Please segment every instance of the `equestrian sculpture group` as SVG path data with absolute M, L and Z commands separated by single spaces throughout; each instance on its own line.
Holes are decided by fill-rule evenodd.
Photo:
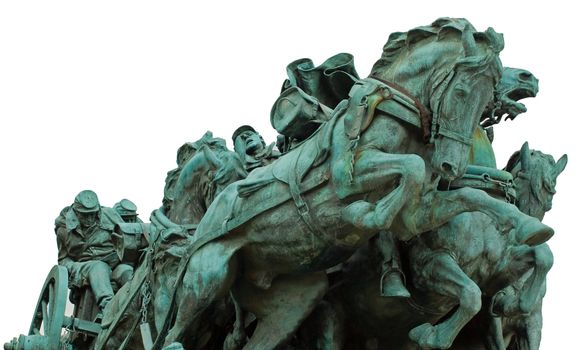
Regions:
M 506 115 L 510 120 L 527 110 L 518 100 L 536 96 L 539 84 L 529 71 L 503 67 L 498 55 L 504 46 L 503 37 L 490 28 L 480 33 L 465 19 L 440 18 L 431 25 L 391 34 L 368 78 L 359 79 L 350 54 L 337 54 L 316 68 L 309 59 L 296 60 L 287 67 L 288 77 L 271 111 L 271 123 L 279 133 L 276 150 L 249 126 L 238 127 L 233 137 L 235 152 L 228 149 L 224 140 L 207 133 L 198 141 L 184 144 L 177 153 L 177 168 L 168 173 L 162 207 L 151 214 L 150 223 L 125 222 L 121 217 L 111 219 L 113 243 L 118 259 L 110 268 L 127 264 L 133 267 L 133 276 L 110 298 L 93 298 L 98 307 L 86 322 L 63 321 L 68 331 L 56 341 L 36 339 L 34 332 L 6 344 L 5 349 L 25 349 L 35 342 L 84 349 L 492 349 L 539 349 L 542 320 L 541 307 L 553 258 L 547 242 L 554 230 L 540 221 L 550 208 L 557 178 L 567 163 L 566 155 L 557 160 L 525 145 L 511 157 L 504 170 L 497 169 L 492 147 L 493 127 Z M 69 211 L 90 211 L 81 197 Z M 90 332 L 92 322 L 100 324 L 97 331 Z M 30 328 L 41 327 L 37 319 Z M 45 314 L 44 323 L 53 323 Z

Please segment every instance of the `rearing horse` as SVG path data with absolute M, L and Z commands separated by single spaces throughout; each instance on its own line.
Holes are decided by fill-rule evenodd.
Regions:
M 196 329 L 211 304 L 231 291 L 243 308 L 255 314 L 259 323 L 245 349 L 272 349 L 287 341 L 327 291 L 327 280 L 324 270 L 343 261 L 378 232 L 391 229 L 399 239 L 406 240 L 444 224 L 461 212 L 480 211 L 495 219 L 504 231 L 512 229 L 526 242 L 537 243 L 551 237 L 552 229 L 521 213 L 514 206 L 501 202 L 478 190 L 467 189 L 445 192 L 436 191 L 435 184 L 439 177 L 450 180 L 462 175 L 466 167 L 472 134 L 503 70 L 497 54 L 503 47 L 503 38 L 491 29 L 477 33 L 465 19 L 438 19 L 431 25 L 391 35 L 380 60 L 375 64 L 370 78 L 359 82 L 352 88 L 349 99 L 336 107 L 331 118 L 311 138 L 270 165 L 254 170 L 246 179 L 229 185 L 214 201 L 200 222 L 189 252 L 181 268 L 175 299 L 178 308 L 174 322 L 165 339 L 165 345 L 182 340 L 188 329 Z
M 133 349 L 141 346 L 142 341 L 138 326 L 139 321 L 148 321 L 153 325 L 152 329 L 158 333 L 163 326 L 167 314 L 181 256 L 184 252 L 190 234 L 197 225 L 216 195 L 222 191 L 229 183 L 245 178 L 247 173 L 237 154 L 228 150 L 223 139 L 213 137 L 212 132 L 206 132 L 202 138 L 192 143 L 185 143 L 177 152 L 177 168 L 169 172 L 166 180 L 164 206 L 153 212 L 151 218 L 150 248 L 136 271 L 135 278 L 116 294 L 103 323 L 104 329 L 100 334 L 95 347 L 96 350 L 107 348 Z M 144 304 L 144 296 L 152 294 L 153 298 L 152 302 Z
M 407 267 L 407 278 L 413 298 L 407 299 L 382 296 L 380 292 L 380 267 L 383 261 L 378 245 L 372 241 L 349 260 L 341 276 L 343 283 L 332 289 L 323 304 L 307 322 L 300 333 L 310 344 L 307 348 L 321 349 L 318 345 L 322 339 L 329 339 L 327 349 L 364 349 L 367 342 L 376 342 L 378 349 L 392 348 L 407 349 L 449 349 L 460 330 L 483 308 L 482 318 L 495 312 L 506 315 L 509 323 L 514 315 L 531 313 L 538 308 L 541 301 L 546 274 L 552 265 L 552 254 L 546 244 L 531 246 L 517 242 L 513 233 L 503 234 L 494 227 L 492 219 L 480 213 L 464 213 L 438 229 L 420 235 L 402 247 Z M 500 180 L 510 177 L 517 184 L 518 206 L 522 211 L 540 220 L 550 207 L 557 177 L 566 165 L 567 157 L 563 156 L 557 162 L 550 156 L 537 151 L 530 151 L 526 142 L 521 151 L 514 154 L 507 168 L 512 174 L 501 172 Z M 489 350 L 505 349 L 501 321 L 490 316 L 477 332 L 492 344 Z M 479 349 L 483 339 L 464 334 L 459 341 L 457 349 Z M 537 345 L 539 329 L 531 329 L 525 342 Z M 499 190 L 493 193 L 505 201 L 506 191 Z M 519 291 L 513 293 L 508 289 L 500 290 L 514 283 Z M 492 303 L 482 303 L 482 297 L 497 297 Z M 494 168 L 491 175 L 494 180 L 499 172 Z

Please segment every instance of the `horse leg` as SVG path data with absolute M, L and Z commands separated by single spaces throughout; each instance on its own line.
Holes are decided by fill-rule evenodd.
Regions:
M 219 240 L 208 243 L 195 252 L 189 259 L 187 269 L 177 292 L 178 307 L 175 322 L 165 339 L 165 346 L 169 345 L 174 342 L 180 342 L 185 335 L 186 329 L 197 329 L 202 315 L 213 302 L 225 296 L 234 282 L 237 270 L 237 260 L 234 255 L 241 246 L 238 242 L 227 240 Z
M 420 203 L 408 203 L 400 216 L 401 220 L 397 221 L 403 225 L 398 231 L 407 230 L 411 235 L 431 230 L 450 221 L 453 217 L 464 212 L 479 211 L 491 217 L 498 225 L 501 231 L 506 232 L 515 227 L 515 237 L 518 242 L 533 245 L 539 244 L 549 239 L 553 235 L 554 230 L 537 219 L 523 213 L 515 206 L 492 197 L 482 190 L 470 188 L 462 188 L 457 190 L 447 191 L 436 191 L 432 190 L 426 193 Z M 404 240 L 412 237 L 398 237 Z
M 434 348 L 445 349 L 449 348 L 457 335 L 460 331 L 481 309 L 481 290 L 461 269 L 454 259 L 449 255 L 445 253 L 439 253 L 434 255 L 424 268 L 426 272 L 420 282 L 423 288 L 438 294 L 452 298 L 457 299 L 459 303 L 457 310 L 446 320 L 434 326 L 429 323 L 423 324 L 412 329 L 409 333 L 410 339 L 417 343 L 423 348 Z
M 542 325 L 542 303 L 540 302 L 534 310 L 527 316 L 523 317 L 522 321 L 522 327 L 521 331 L 516 336 L 516 342 L 518 350 L 538 350 L 540 346 Z
M 165 318 L 168 313 L 172 298 L 170 291 L 172 288 L 168 290 L 168 278 L 161 278 L 157 289 L 156 287 L 153 302 L 155 327 L 158 333 L 162 329 L 164 324 Z
M 230 297 L 234 307 L 235 315 L 235 320 L 233 324 L 233 328 L 231 332 L 225 337 L 223 344 L 223 350 L 234 350 L 241 349 L 247 338 L 245 331 L 245 315 L 239 303 L 234 296 L 233 293 L 230 293 Z
M 487 324 L 487 330 L 484 335 L 484 340 L 487 350 L 506 350 L 502 325 L 502 320 L 500 317 L 496 317 L 492 315 L 488 315 L 487 312 L 483 312 L 487 315 L 482 315 Z
M 534 268 L 531 275 L 525 283 L 520 293 L 519 308 L 522 313 L 531 313 L 536 304 L 541 300 L 544 295 L 546 276 L 552 267 L 554 259 L 549 247 L 547 244 L 541 244 L 533 248 L 534 260 Z
M 359 200 L 350 204 L 341 211 L 342 219 L 361 229 L 381 231 L 389 229 L 397 214 L 403 207 L 407 201 L 418 203 L 425 178 L 425 163 L 418 155 L 403 155 L 389 154 L 373 149 L 368 149 L 360 153 L 356 160 L 352 178 L 346 176 L 347 169 L 333 168 L 333 178 L 337 193 L 342 198 L 352 194 L 366 193 L 388 187 L 389 184 L 396 183 L 396 187 L 390 192 L 373 204 L 365 200 Z M 336 176 L 335 173 L 343 173 L 345 176 Z
M 524 245 L 512 247 L 508 259 L 503 260 L 498 268 L 497 274 L 506 276 L 517 279 L 522 277 L 522 275 L 528 272 L 528 277 L 523 280 L 514 281 L 514 289 L 518 290 L 518 293 L 499 293 L 494 296 L 494 309 L 506 316 L 512 316 L 520 314 L 527 314 L 531 312 L 544 295 L 545 289 L 546 275 L 552 266 L 553 262 L 553 256 L 548 245 L 542 244 L 535 247 L 531 247 Z
M 274 279 L 270 288 L 265 290 L 256 287 L 246 282 L 240 284 L 235 290 L 236 298 L 240 301 L 243 308 L 253 313 L 258 319 L 258 323 L 252 336 L 244 348 L 248 350 L 255 349 L 261 350 L 277 348 L 285 344 L 294 334 L 303 321 L 307 318 L 326 293 L 328 285 L 327 277 L 323 271 L 318 273 L 295 275 L 281 275 Z
M 302 345 L 300 349 L 329 350 L 339 350 L 343 349 L 347 331 L 344 326 L 344 316 L 341 310 L 329 301 L 324 300 L 317 306 L 299 329 L 297 336 L 300 340 Z M 332 301 L 335 303 L 340 301 Z

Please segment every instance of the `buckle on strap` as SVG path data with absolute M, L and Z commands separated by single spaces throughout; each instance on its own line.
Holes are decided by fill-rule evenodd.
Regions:
M 300 188 L 300 183 L 299 179 L 296 174 L 296 170 L 300 153 L 299 153 L 294 161 L 295 165 L 291 171 L 289 175 L 289 183 L 288 183 L 291 196 L 300 216 L 311 232 L 312 232 L 313 236 L 318 233 L 322 234 L 323 233 L 320 227 L 314 218 L 311 214 L 309 206 L 303 198 Z
M 307 214 L 309 212 L 309 208 L 307 204 L 301 197 L 296 198 L 300 201 L 294 200 L 295 204 L 298 211 L 301 215 Z

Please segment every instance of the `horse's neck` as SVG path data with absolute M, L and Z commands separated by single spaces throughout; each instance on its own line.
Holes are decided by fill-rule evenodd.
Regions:
M 199 222 L 205 213 L 207 207 L 210 202 L 210 193 L 216 186 L 210 186 L 211 180 L 207 172 L 208 167 L 190 167 L 184 166 L 179 173 L 173 175 L 176 177 L 174 186 L 171 187 L 172 195 L 172 201 L 168 211 L 168 216 L 170 220 L 178 224 L 195 224 Z M 193 157 L 199 157 L 200 160 L 204 158 L 197 154 Z M 183 173 L 190 172 L 187 174 Z
M 174 200 L 171 205 L 168 211 L 168 218 L 173 222 L 179 224 L 197 224 L 201 219 L 205 213 L 206 208 L 202 206 L 201 201 L 191 195 L 186 195 Z
M 546 211 L 544 205 L 537 196 L 533 193 L 532 184 L 532 178 L 521 178 L 523 179 L 516 178 L 515 181 L 517 185 L 517 205 L 520 211 L 527 215 L 533 216 L 540 220 L 542 220 Z

